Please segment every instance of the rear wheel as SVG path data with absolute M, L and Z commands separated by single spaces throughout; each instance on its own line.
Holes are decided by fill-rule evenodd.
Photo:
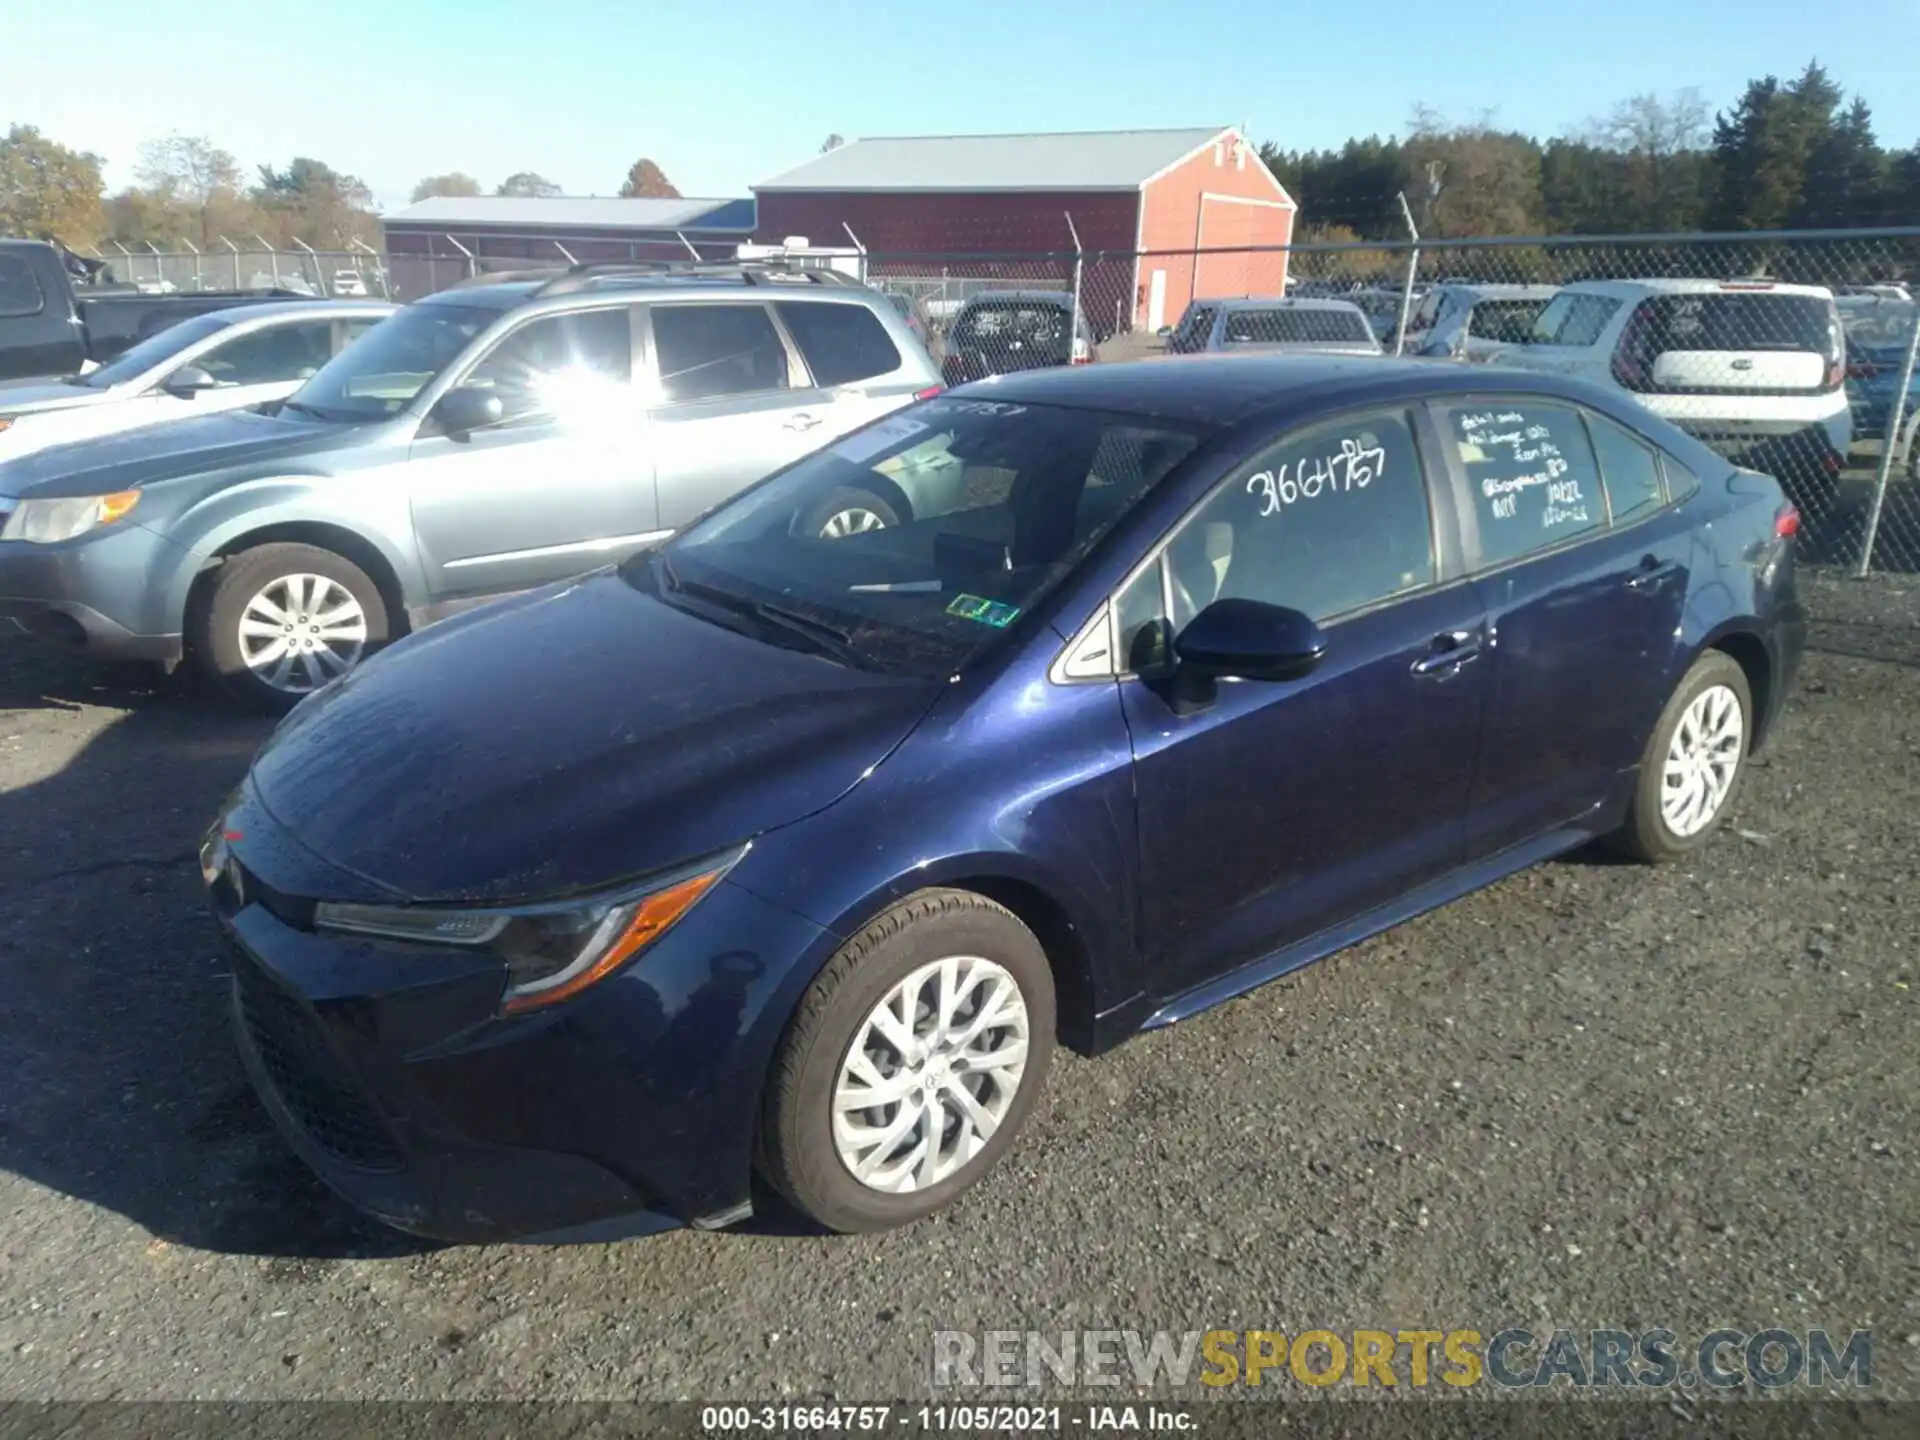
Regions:
M 887 499 L 870 490 L 856 487 L 841 487 L 828 494 L 811 509 L 802 523 L 802 533 L 825 539 L 834 539 L 896 526 L 900 523 L 897 511 Z
M 1736 797 L 1744 776 L 1753 727 L 1751 690 L 1742 667 L 1724 652 L 1709 651 L 1694 663 L 1666 706 L 1642 756 L 1638 781 L 1626 823 L 1612 838 L 1617 847 L 1651 864 L 1677 860 L 1700 848 L 1724 818 Z
M 389 637 L 389 616 L 377 586 L 357 565 L 330 551 L 302 544 L 267 544 L 237 554 L 222 565 L 191 626 L 193 648 L 201 664 L 229 695 L 249 708 L 278 714 L 349 669 Z
M 942 1207 L 982 1177 L 1009 1147 L 1041 1090 L 1053 1046 L 1055 1000 L 1049 963 L 1033 935 L 1010 911 L 974 892 L 930 889 L 898 904 L 849 941 L 806 992 L 782 1046 L 765 1095 L 760 1137 L 761 1171 L 794 1205 L 828 1229 L 849 1233 L 880 1230 L 921 1218 Z

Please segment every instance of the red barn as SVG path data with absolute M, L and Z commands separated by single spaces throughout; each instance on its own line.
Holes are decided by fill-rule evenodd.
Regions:
M 1099 329 L 1170 325 L 1193 297 L 1281 293 L 1285 282 L 1285 246 L 1291 239 L 1296 205 L 1233 126 L 1180 129 L 1007 135 L 873 138 L 854 141 L 755 187 L 759 239 L 768 243 L 802 235 L 816 245 L 842 245 L 850 236 L 871 255 L 875 274 L 940 273 L 1012 281 L 1071 274 L 1074 231 L 1087 258 L 1082 277 L 1082 304 Z

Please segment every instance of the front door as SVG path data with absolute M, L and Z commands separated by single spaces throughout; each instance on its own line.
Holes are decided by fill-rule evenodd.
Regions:
M 427 420 L 395 482 L 408 485 L 413 521 L 434 604 L 522 589 L 583 572 L 632 552 L 659 532 L 646 410 L 631 385 L 631 314 L 625 306 L 537 317 L 509 331 L 466 373 L 461 384 L 498 392 L 506 411 L 501 423 L 463 436 L 446 435 Z
M 1589 819 L 1621 786 L 1665 700 L 1692 564 L 1692 523 L 1667 506 L 1655 453 L 1637 437 L 1605 418 L 1530 397 L 1493 397 L 1435 407 L 1442 442 L 1463 493 L 1464 539 L 1490 629 L 1489 698 L 1484 743 L 1471 805 L 1467 842 L 1470 855 L 1485 855 Z
M 1293 434 L 1236 473 L 1183 523 L 1155 565 L 1119 597 L 1122 652 L 1141 677 L 1121 687 L 1135 751 L 1141 873 L 1141 917 L 1159 995 L 1174 995 L 1382 903 L 1457 866 L 1485 695 L 1482 613 L 1472 586 L 1456 578 L 1435 522 L 1413 415 L 1397 410 L 1369 411 Z M 1304 611 L 1323 623 L 1327 657 L 1309 676 L 1293 682 L 1221 682 L 1197 705 L 1160 671 L 1167 641 L 1214 599 L 1252 598 Z

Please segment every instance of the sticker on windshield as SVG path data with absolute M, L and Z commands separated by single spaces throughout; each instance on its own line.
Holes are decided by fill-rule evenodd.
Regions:
M 862 463 L 928 429 L 926 423 L 903 417 L 896 417 L 881 422 L 842 441 L 834 447 L 833 453 L 841 458 L 854 463 Z
M 1020 613 L 1020 608 L 969 594 L 961 593 L 946 608 L 947 613 L 998 628 L 1006 628 Z

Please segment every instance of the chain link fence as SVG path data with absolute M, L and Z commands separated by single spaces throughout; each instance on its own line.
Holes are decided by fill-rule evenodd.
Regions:
M 1920 390 L 1912 372 L 1920 330 L 1920 229 L 1784 234 L 1412 241 L 1171 252 L 1062 252 L 983 255 L 867 255 L 866 280 L 898 298 L 952 384 L 1008 371 L 1211 349 L 1378 350 L 1446 363 L 1507 365 L 1567 374 L 1623 392 L 1734 460 L 1775 475 L 1803 514 L 1802 551 L 1809 562 L 1854 570 L 1920 570 Z
M 110 280 L 154 293 L 276 289 L 323 298 L 399 298 L 388 259 L 372 249 L 336 251 L 270 248 L 256 244 L 252 248 L 236 244 L 195 252 L 166 252 L 110 246 L 92 249 L 91 256 L 106 261 Z M 450 275 L 444 283 L 423 285 L 414 295 L 430 293 L 464 277 Z

